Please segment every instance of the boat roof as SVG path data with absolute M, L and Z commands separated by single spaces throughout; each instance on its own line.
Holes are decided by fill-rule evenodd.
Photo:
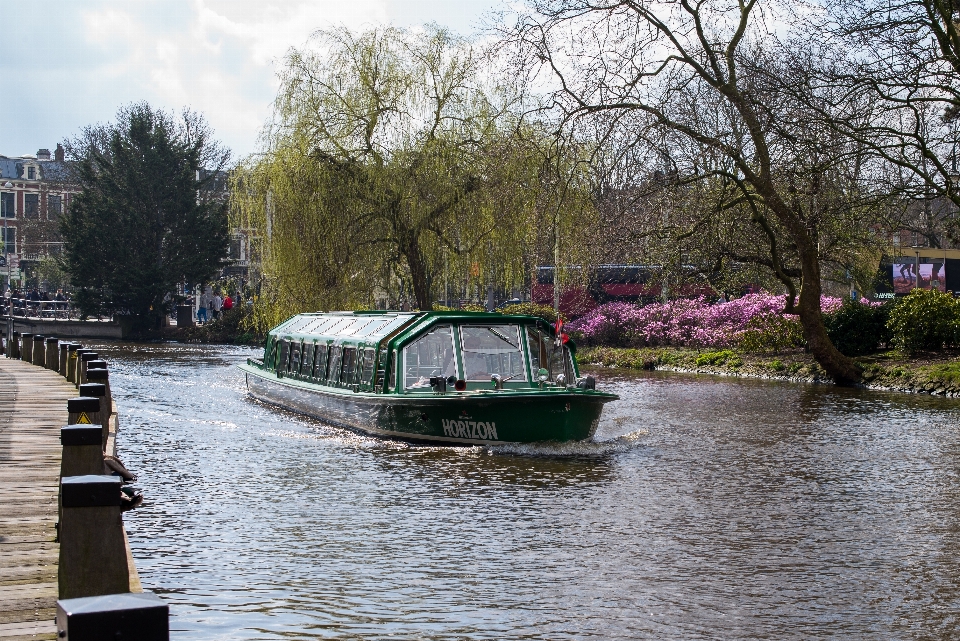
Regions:
M 542 319 L 532 316 L 508 315 L 492 312 L 471 312 L 455 310 L 447 311 L 413 312 L 386 311 L 318 312 L 300 314 L 290 318 L 274 328 L 270 333 L 275 336 L 331 340 L 343 339 L 352 342 L 377 343 L 391 335 L 396 336 L 399 330 L 412 330 L 416 334 L 439 321 L 463 322 L 492 321 L 504 323 L 547 324 Z M 404 331 L 408 337 L 411 331 Z

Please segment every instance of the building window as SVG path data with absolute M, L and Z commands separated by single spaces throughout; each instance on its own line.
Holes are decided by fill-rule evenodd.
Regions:
M 36 168 L 32 166 L 31 166 L 27 168 L 27 176 L 28 180 L 35 180 L 36 178 Z
M 48 198 L 47 214 L 48 218 L 52 218 L 54 216 L 59 216 L 61 213 L 62 201 L 62 197 L 58 195 L 50 195 Z
M 39 218 L 39 194 L 24 194 L 24 218 Z
M 16 228 L 6 228 L 0 227 L 0 241 L 4 246 L 4 254 L 16 254 Z
M 15 194 L 12 192 L 2 192 L 0 195 L 0 217 L 5 218 L 15 218 Z

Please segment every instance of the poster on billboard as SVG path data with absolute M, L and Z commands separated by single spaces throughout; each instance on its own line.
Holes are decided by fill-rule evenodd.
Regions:
M 893 263 L 893 282 L 895 294 L 906 294 L 915 288 L 925 289 L 929 290 L 934 289 L 942 292 L 946 292 L 946 279 L 944 263 L 922 263 L 917 265 L 915 260 L 903 258 L 904 262 Z

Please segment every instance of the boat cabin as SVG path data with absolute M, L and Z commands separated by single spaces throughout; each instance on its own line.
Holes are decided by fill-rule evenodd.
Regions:
M 456 311 L 416 313 L 372 311 L 362 312 L 307 313 L 294 316 L 270 331 L 266 342 L 263 367 L 283 378 L 292 378 L 318 385 L 361 392 L 411 394 L 498 389 L 540 389 L 546 386 L 576 385 L 579 377 L 573 342 L 557 347 L 553 327 L 539 317 Z

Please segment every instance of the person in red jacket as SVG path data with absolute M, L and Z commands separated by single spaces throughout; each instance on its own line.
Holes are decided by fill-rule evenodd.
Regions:
M 222 308 L 225 311 L 232 309 L 233 305 L 232 298 L 227 294 L 223 301 Z

